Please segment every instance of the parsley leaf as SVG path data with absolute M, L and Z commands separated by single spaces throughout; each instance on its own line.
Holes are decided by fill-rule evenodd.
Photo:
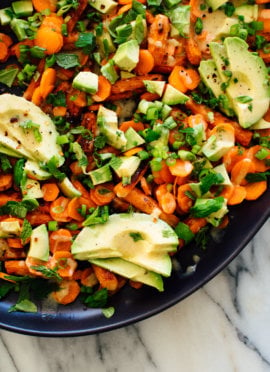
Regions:
M 43 265 L 38 265 L 40 266 L 31 266 L 31 270 L 32 269 L 36 271 L 42 273 L 42 275 L 48 279 L 53 279 L 61 281 L 62 280 L 61 276 L 56 272 L 57 268 L 53 269 L 47 268 L 47 267 Z
M 93 308 L 103 308 L 106 306 L 108 299 L 108 291 L 106 288 L 102 288 L 104 289 L 98 290 L 95 293 L 91 294 L 85 298 L 84 299 L 83 301 L 88 307 Z
M 83 48 L 83 52 L 86 54 L 88 54 L 92 52 L 94 50 L 95 46 L 95 36 L 93 33 L 89 32 L 83 32 L 79 34 L 79 38 L 78 39 L 75 43 L 75 46 L 78 48 Z
M 78 56 L 76 54 L 66 53 L 57 53 L 59 54 L 55 54 L 55 59 L 58 66 L 64 68 L 64 69 L 68 69 L 76 67 L 80 65 Z
M 141 234 L 137 232 L 138 233 L 134 232 L 132 232 L 128 234 L 130 235 L 130 236 L 134 241 L 135 242 L 142 240 L 144 240 L 144 239 Z
M 193 217 L 201 218 L 202 217 L 206 217 L 210 215 L 211 213 L 216 212 L 220 209 L 221 209 L 224 203 L 224 198 L 222 197 L 216 197 L 218 198 L 208 199 L 204 199 L 198 198 L 195 203 L 193 207 L 191 207 L 190 212 Z
M 32 227 L 28 220 L 26 219 L 24 219 L 23 222 L 22 229 L 20 237 L 23 243 L 24 244 L 31 235 L 32 233 Z

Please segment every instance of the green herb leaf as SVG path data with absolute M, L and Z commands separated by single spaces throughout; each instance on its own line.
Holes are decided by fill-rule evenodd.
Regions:
M 25 312 L 36 313 L 37 311 L 37 307 L 31 300 L 27 299 L 24 299 L 18 302 L 13 306 L 9 309 L 9 312 L 13 312 L 18 311 Z
M 0 154 L 0 164 L 1 168 L 3 171 L 5 173 L 11 170 L 12 168 L 12 166 L 8 158 L 5 154 Z
M 109 215 L 109 211 L 108 206 L 100 206 L 96 208 L 95 208 L 94 212 L 88 216 L 87 217 L 83 223 L 83 226 L 90 226 L 98 224 L 102 224 L 108 221 Z
M 89 307 L 92 308 L 103 308 L 106 306 L 108 299 L 108 291 L 106 288 L 102 288 L 104 289 L 99 290 L 92 294 L 86 297 L 83 302 Z
M 175 228 L 175 231 L 177 235 L 179 238 L 184 240 L 187 245 L 190 241 L 192 241 L 195 235 L 190 229 L 188 225 L 182 222 L 179 222 Z
M 57 273 L 57 268 L 53 269 L 47 268 L 47 267 L 43 265 L 38 265 L 40 266 L 31 266 L 31 270 L 32 269 L 38 272 L 42 273 L 43 276 L 49 279 L 54 279 L 60 281 L 62 280 L 61 276 Z
M 30 223 L 27 219 L 24 219 L 23 222 L 22 229 L 20 237 L 23 243 L 24 244 L 31 235 L 32 233 L 32 227 Z
M 13 283 L 1 281 L 0 284 L 0 299 L 2 299 L 3 298 L 15 288 L 15 284 Z
M 201 218 L 209 216 L 211 213 L 216 212 L 220 209 L 221 209 L 224 203 L 224 198 L 222 197 L 216 197 L 218 198 L 208 199 L 204 199 L 198 198 L 195 203 L 193 207 L 191 207 L 190 212 L 193 217 Z
M 17 68 L 7 68 L 9 69 L 4 69 L 0 71 L 0 83 L 1 83 L 10 87 L 12 86 L 15 79 L 19 71 L 19 69 Z
M 58 66 L 64 68 L 64 69 L 68 69 L 76 67 L 80 65 L 78 56 L 76 54 L 66 53 L 57 53 L 59 54 L 55 54 L 55 56 L 56 62 Z
M 129 234 L 131 238 L 132 238 L 134 242 L 137 242 L 141 240 L 145 240 L 144 239 L 140 233 L 136 232 L 132 232 L 130 233 Z
M 113 307 L 110 307 L 102 309 L 102 311 L 103 315 L 107 318 L 111 318 L 114 314 L 115 312 L 115 308 Z

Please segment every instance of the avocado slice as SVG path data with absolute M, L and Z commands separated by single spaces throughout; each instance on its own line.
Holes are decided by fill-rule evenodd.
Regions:
M 141 267 L 137 265 L 127 261 L 120 258 L 107 258 L 105 259 L 96 259 L 90 260 L 90 264 L 91 263 L 106 269 L 124 277 L 147 285 L 155 288 L 161 292 L 164 290 L 162 277 L 158 274 L 150 271 L 148 271 Z
M 115 214 L 111 215 L 106 223 L 83 228 L 74 241 L 72 245 L 72 253 L 76 259 L 83 260 L 118 257 L 126 260 L 149 270 L 165 276 L 169 276 L 172 268 L 170 256 L 167 253 L 176 251 L 178 243 L 178 238 L 173 229 L 163 221 L 158 219 L 154 220 L 152 216 L 141 213 L 135 213 L 133 214 Z
M 30 240 L 30 247 L 28 252 L 28 256 L 37 259 L 44 261 L 48 261 L 49 257 L 49 238 L 47 228 L 45 224 L 43 224 L 33 229 L 32 234 Z
M 46 163 L 53 157 L 57 159 L 59 167 L 65 161 L 61 154 L 62 152 L 61 147 L 56 142 L 58 134 L 52 121 L 49 116 L 44 113 L 39 107 L 23 98 L 12 94 L 2 94 L 0 97 L 0 145 L 8 148 L 28 159 Z M 36 128 L 38 125 L 39 137 L 35 136 L 35 132 L 31 128 L 31 124 L 29 129 L 25 124 L 28 123 L 34 123 Z
M 227 54 L 232 75 L 230 82 L 226 90 L 226 93 L 231 100 L 236 114 L 238 118 L 240 125 L 246 129 L 261 119 L 268 109 L 270 100 L 270 93 L 268 79 L 268 72 L 263 60 L 258 56 L 251 53 L 248 49 L 248 44 L 242 39 L 235 37 L 225 38 L 224 45 Z

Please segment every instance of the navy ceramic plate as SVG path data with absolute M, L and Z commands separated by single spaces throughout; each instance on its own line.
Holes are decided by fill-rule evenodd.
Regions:
M 189 275 L 183 275 L 182 270 L 174 271 L 172 276 L 165 280 L 165 291 L 160 293 L 153 289 L 145 287 L 140 290 L 135 290 L 127 286 L 111 298 L 110 305 L 115 307 L 115 315 L 107 320 L 99 309 L 85 309 L 82 304 L 78 302 L 70 306 L 54 308 L 49 304 L 40 305 L 38 314 L 15 312 L 9 314 L 8 310 L 14 303 L 15 298 L 11 295 L 0 302 L 0 328 L 20 333 L 41 336 L 79 336 L 112 330 L 145 319 L 174 305 L 198 289 L 223 269 L 245 246 L 263 224 L 269 215 L 270 197 L 270 189 L 258 200 L 254 202 L 245 202 L 239 207 L 232 209 L 230 213 L 230 223 L 219 242 L 214 242 L 198 265 L 196 271 Z M 188 264 L 193 251 L 183 250 L 177 258 L 184 266 Z M 9 5 L 10 1 L 1 1 L 1 8 Z

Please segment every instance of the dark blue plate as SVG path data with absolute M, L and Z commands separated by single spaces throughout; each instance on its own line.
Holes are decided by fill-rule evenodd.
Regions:
M 8 313 L 9 307 L 14 304 L 15 297 L 10 296 L 0 302 L 0 327 L 7 330 L 31 335 L 44 336 L 79 336 L 112 330 L 145 319 L 162 311 L 179 302 L 202 286 L 229 264 L 233 258 L 237 256 L 263 224 L 269 216 L 270 196 L 270 189 L 258 200 L 254 202 L 245 202 L 238 207 L 232 208 L 230 215 L 231 222 L 224 233 L 220 242 L 215 242 L 198 265 L 196 271 L 189 275 L 183 275 L 180 271 L 174 272 L 172 276 L 165 280 L 165 291 L 160 293 L 153 289 L 145 287 L 140 290 L 135 290 L 127 286 L 111 298 L 110 305 L 115 307 L 115 315 L 107 320 L 99 309 L 85 309 L 80 302 L 65 307 L 61 305 L 56 309 L 48 304 L 41 307 L 39 312 L 34 314 L 16 312 Z M 185 263 L 189 259 L 184 254 L 179 257 Z M 11 2 L 1 1 L 1 8 L 6 6 Z

